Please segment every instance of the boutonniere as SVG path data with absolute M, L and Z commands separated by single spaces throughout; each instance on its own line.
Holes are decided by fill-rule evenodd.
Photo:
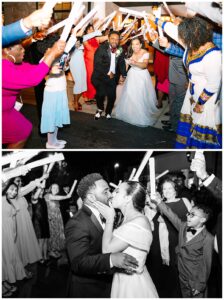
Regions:
M 122 47 L 120 47 L 116 50 L 115 55 L 116 59 L 119 55 L 120 56 L 123 51 Z

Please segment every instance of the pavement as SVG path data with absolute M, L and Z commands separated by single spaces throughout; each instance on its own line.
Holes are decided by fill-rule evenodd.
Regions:
M 96 111 L 96 104 L 91 105 L 83 104 L 83 109 L 81 112 L 77 112 L 70 110 L 71 125 L 59 129 L 59 139 L 67 140 L 66 149 L 172 149 L 175 141 L 175 133 L 163 131 L 162 128 L 161 120 L 169 120 L 169 117 L 164 115 L 168 110 L 168 104 L 165 100 L 164 106 L 161 110 L 159 118 L 154 127 L 137 127 L 116 119 L 112 115 L 112 119 L 108 120 L 104 117 L 103 117 L 97 121 L 94 120 L 94 115 Z M 22 109 L 23 114 L 32 122 L 33 126 L 32 134 L 27 143 L 25 148 L 34 149 L 44 149 L 46 144 L 46 137 L 40 137 L 38 133 L 38 122 L 36 109 L 35 105 L 25 104 Z

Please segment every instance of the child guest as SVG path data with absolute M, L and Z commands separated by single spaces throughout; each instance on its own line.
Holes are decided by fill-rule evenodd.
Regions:
M 167 217 L 177 229 L 179 233 L 179 241 L 176 249 L 178 266 L 180 285 L 183 298 L 194 298 L 192 297 L 202 298 L 206 297 L 207 283 L 211 270 L 212 256 L 214 242 L 214 238 L 206 229 L 205 225 L 211 214 L 211 210 L 203 204 L 196 204 L 187 214 L 187 222 L 182 222 L 174 212 L 161 200 L 160 196 L 157 195 L 156 202 L 161 213 L 167 216 Z

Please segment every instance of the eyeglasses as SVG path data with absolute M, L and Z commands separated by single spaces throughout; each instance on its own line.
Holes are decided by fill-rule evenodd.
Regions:
M 196 216 L 200 218 L 201 216 L 198 215 L 190 212 L 189 212 L 185 215 L 188 216 L 191 218 L 195 217 Z

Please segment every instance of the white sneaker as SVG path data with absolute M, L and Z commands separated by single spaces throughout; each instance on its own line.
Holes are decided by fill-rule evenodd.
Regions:
M 94 119 L 97 120 L 100 118 L 103 111 L 101 110 L 97 110 L 96 115 L 95 113 Z
M 53 145 L 52 145 L 47 142 L 46 144 L 46 148 L 49 149 L 62 149 L 66 146 L 63 144 L 57 143 Z
M 107 118 L 108 120 L 112 118 L 110 114 L 107 114 L 106 116 L 106 120 Z
M 67 143 L 67 141 L 63 140 L 57 140 L 57 143 L 64 145 L 68 144 Z

